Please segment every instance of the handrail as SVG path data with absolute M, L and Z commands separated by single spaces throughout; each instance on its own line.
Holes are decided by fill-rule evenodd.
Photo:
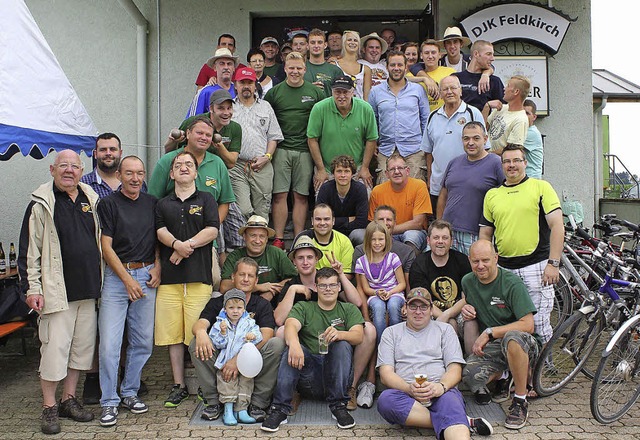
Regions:
M 631 190 L 634 188 L 637 188 L 640 194 L 640 183 L 617 155 L 613 154 L 608 154 L 603 154 L 604 158 L 608 161 L 609 165 L 609 169 L 613 177 L 609 181 L 610 185 L 615 186 L 619 185 L 621 188 L 620 198 L 629 198 L 631 194 Z M 625 184 L 621 181 L 616 172 L 616 162 L 618 162 L 626 172 L 631 180 L 635 183 L 631 186 L 629 188 L 625 188 Z M 616 184 L 616 180 L 620 181 Z

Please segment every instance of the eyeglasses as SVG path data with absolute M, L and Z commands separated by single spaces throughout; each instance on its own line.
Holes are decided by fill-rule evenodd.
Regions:
M 508 165 L 515 164 L 519 164 L 525 161 L 523 160 L 525 159 L 516 158 L 511 160 L 509 159 L 504 159 L 503 158 L 502 163 Z
M 445 92 L 454 91 L 460 89 L 460 86 L 451 86 L 443 88 L 439 89 L 443 92 Z
M 339 288 L 340 284 L 341 283 L 333 283 L 327 284 L 321 283 L 323 284 L 317 284 L 318 291 L 319 290 L 333 290 Z
M 70 168 L 74 171 L 78 171 L 82 169 L 84 167 L 80 164 L 78 164 L 72 163 L 74 164 L 68 163 L 60 163 L 53 166 L 61 170 L 65 170 Z
M 186 162 L 175 162 L 173 168 L 175 170 L 179 170 L 184 166 L 185 166 L 189 169 L 191 169 L 195 168 L 195 166 L 194 162 L 188 161 Z
M 403 167 L 398 167 L 388 168 L 387 171 L 392 173 L 399 172 L 397 171 L 401 172 L 408 168 L 407 166 L 401 166 Z
M 414 311 L 420 310 L 421 311 L 426 312 L 431 306 L 430 302 L 429 304 L 420 304 L 422 305 L 414 304 L 408 304 L 407 307 L 409 310 Z

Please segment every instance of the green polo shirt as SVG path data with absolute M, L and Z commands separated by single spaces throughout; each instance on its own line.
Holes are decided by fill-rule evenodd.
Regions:
M 197 190 L 211 193 L 219 204 L 234 202 L 236 200 L 232 189 L 228 171 L 223 161 L 218 156 L 206 151 L 205 156 L 197 171 L 196 186 Z M 171 163 L 173 159 L 178 153 L 184 151 L 183 147 L 162 156 L 156 164 L 148 184 L 148 193 L 160 199 L 173 192 L 175 185 L 173 180 L 169 175 Z
M 224 144 L 229 152 L 235 152 L 240 153 L 242 140 L 242 130 L 240 125 L 236 121 L 231 121 L 228 125 L 224 126 L 219 132 L 214 129 L 214 134 L 217 133 L 221 135 L 223 144 Z M 197 115 L 188 118 L 180 125 L 179 129 L 186 131 L 187 128 L 196 117 L 203 117 L 210 118 L 210 112 Z M 208 151 L 214 154 L 218 154 L 212 145 Z M 183 148 L 186 144 L 186 140 L 179 145 Z
M 332 96 L 321 101 L 313 107 L 309 119 L 307 134 L 307 138 L 317 138 L 319 142 L 324 165 L 328 172 L 332 158 L 344 154 L 352 156 L 358 166 L 362 164 L 366 141 L 378 140 L 378 130 L 373 109 L 367 102 L 359 98 L 354 97 L 352 101 L 352 108 L 346 117 L 341 116 Z

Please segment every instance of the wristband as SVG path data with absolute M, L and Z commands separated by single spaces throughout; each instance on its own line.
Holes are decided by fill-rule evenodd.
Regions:
M 443 394 L 447 392 L 448 390 L 448 388 L 441 382 L 438 383 L 442 386 L 443 390 Z
M 174 239 L 171 244 L 171 249 L 174 249 L 174 245 L 176 241 L 179 241 L 176 239 Z
M 272 154 L 267 152 L 267 153 L 264 154 L 264 156 L 266 156 L 269 160 L 270 162 L 272 159 Z

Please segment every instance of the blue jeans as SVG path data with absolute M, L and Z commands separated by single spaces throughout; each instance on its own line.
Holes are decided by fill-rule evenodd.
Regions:
M 131 302 L 126 289 L 120 278 L 106 265 L 98 319 L 98 324 L 100 337 L 99 354 L 99 372 L 102 395 L 100 402 L 101 406 L 119 406 L 120 400 L 117 391 L 118 372 L 124 328 L 126 322 L 128 333 L 128 345 L 126 355 L 125 374 L 120 387 L 120 397 L 128 397 L 137 395 L 140 383 L 142 369 L 151 355 L 153 347 L 154 324 L 156 289 L 147 287 L 146 283 L 150 278 L 149 271 L 153 265 L 127 272 L 139 283 L 145 296 L 135 301 Z
M 294 391 L 298 389 L 302 395 L 316 399 L 326 398 L 330 409 L 346 404 L 349 400 L 348 389 L 350 385 L 350 378 L 352 365 L 353 349 L 347 341 L 339 341 L 329 344 L 329 353 L 325 355 L 312 354 L 308 348 L 302 346 L 304 357 L 304 366 L 301 371 L 289 365 L 288 361 L 289 347 L 285 348 L 282 355 L 277 377 L 277 383 L 273 398 L 273 405 L 280 410 L 287 413 L 291 410 L 291 403 Z
M 370 298 L 368 305 L 371 311 L 371 318 L 377 333 L 377 346 L 380 342 L 384 329 L 388 327 L 402 322 L 401 310 L 404 303 L 404 299 L 398 296 L 392 296 L 386 301 L 383 300 L 376 296 Z M 388 314 L 388 326 L 387 323 L 387 312 Z

